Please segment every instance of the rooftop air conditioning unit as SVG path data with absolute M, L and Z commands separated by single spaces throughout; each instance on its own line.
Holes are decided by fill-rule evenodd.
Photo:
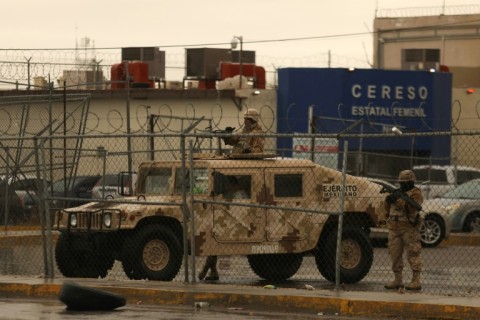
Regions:
M 140 61 L 148 64 L 148 75 L 149 79 L 165 79 L 165 51 L 160 51 L 159 47 L 128 47 L 126 48 L 122 48 L 122 61 Z

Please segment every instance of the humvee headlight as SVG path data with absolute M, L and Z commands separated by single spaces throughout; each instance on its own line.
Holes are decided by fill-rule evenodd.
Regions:
M 71 214 L 70 217 L 70 226 L 75 228 L 77 225 L 77 215 L 75 214 Z
M 111 214 L 107 213 L 108 214 L 105 214 L 103 218 L 103 222 L 105 227 L 110 228 L 112 224 L 112 218 Z

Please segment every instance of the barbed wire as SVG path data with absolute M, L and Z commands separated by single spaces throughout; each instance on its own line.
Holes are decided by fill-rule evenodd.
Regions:
M 421 16 L 455 15 L 480 14 L 480 5 L 458 5 L 458 6 L 426 7 L 411 7 L 407 8 L 385 9 L 380 9 L 376 11 L 376 17 L 379 18 L 412 17 Z
M 4 83 L 5 88 L 15 88 L 15 83 L 22 84 L 29 84 L 34 87 L 39 87 L 31 83 L 37 78 L 43 78 L 49 82 L 53 82 L 54 87 L 60 87 L 63 80 L 71 84 L 83 85 L 80 89 L 105 88 L 111 80 L 111 74 L 112 66 L 121 63 L 121 55 L 118 48 L 109 52 L 103 51 L 96 51 L 88 56 L 81 56 L 74 50 L 69 51 L 65 50 L 61 51 L 8 50 L 0 49 L 0 78 Z M 331 52 L 325 52 L 302 57 L 285 57 L 257 56 L 257 65 L 264 67 L 267 73 L 271 75 L 267 81 L 268 87 L 275 87 L 274 75 L 279 67 L 345 67 L 370 68 L 368 61 L 346 56 L 335 54 Z M 165 69 L 167 74 L 166 80 L 178 81 L 183 80 L 186 73 L 185 55 L 180 53 L 166 53 Z M 96 82 L 105 82 L 105 85 L 85 85 L 85 75 L 79 75 L 89 72 L 100 78 Z M 14 85 L 5 85 L 6 81 Z
M 65 117 L 62 111 L 49 110 L 49 101 L 62 101 L 63 96 L 59 94 L 50 97 L 30 95 L 19 99 L 6 97 L 0 98 L 0 117 L 2 121 L 0 132 L 2 136 L 36 135 L 40 130 L 50 125 L 50 119 L 66 119 L 66 131 L 72 133 L 80 127 L 82 119 L 78 110 L 86 103 L 88 94 L 69 94 L 67 99 L 68 107 Z M 169 104 L 146 105 L 142 101 L 135 105 L 136 100 L 130 100 L 130 110 L 132 126 L 131 133 L 144 133 L 151 129 L 156 132 L 177 133 L 181 129 L 191 125 L 203 115 L 211 129 L 218 129 L 227 122 L 240 128 L 243 124 L 243 113 L 249 106 L 244 103 L 233 118 L 230 109 L 216 101 L 212 101 L 212 105 L 208 107 L 202 106 L 201 110 L 194 103 L 188 103 L 182 108 L 177 105 L 173 106 Z M 114 107 L 110 106 L 108 110 L 99 112 L 97 108 L 90 106 L 85 125 L 85 133 L 98 134 L 127 133 L 127 121 L 124 107 Z M 301 107 L 294 103 L 288 106 L 286 113 L 283 119 L 278 118 L 275 107 L 267 103 L 257 107 L 262 115 L 262 126 L 267 133 L 274 133 L 275 124 L 285 123 L 288 131 L 293 133 L 299 121 L 303 121 L 306 115 L 297 108 Z M 451 106 L 451 131 L 460 131 L 459 123 L 466 120 L 480 120 L 480 100 L 474 102 L 473 108 L 469 108 L 465 108 L 460 100 L 454 100 Z M 336 120 L 343 123 L 343 128 L 347 128 L 352 122 L 346 106 L 340 103 L 337 107 Z M 390 112 L 389 125 L 396 126 L 403 126 L 402 119 L 394 116 L 394 112 Z M 367 114 L 363 118 L 366 124 L 378 123 L 376 116 Z M 424 118 L 420 117 L 423 126 L 416 131 L 432 131 L 431 127 Z M 332 116 L 324 114 L 324 109 L 316 105 L 312 105 L 315 109 L 315 115 L 319 117 Z M 149 116 L 157 116 L 155 127 L 149 129 Z M 388 108 L 392 110 L 400 105 L 395 100 Z M 315 132 L 327 130 L 316 123 Z M 366 107 L 371 108 L 376 106 L 370 101 Z M 426 108 L 425 103 L 421 103 L 417 108 Z M 372 131 L 378 130 L 378 126 L 372 126 Z M 467 113 L 467 109 L 476 111 Z M 28 113 L 28 119 L 23 120 Z M 32 114 L 33 109 L 38 111 Z

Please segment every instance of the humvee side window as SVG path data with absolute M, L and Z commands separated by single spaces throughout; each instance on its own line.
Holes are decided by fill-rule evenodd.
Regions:
M 194 168 L 193 177 L 194 175 L 194 182 L 193 193 L 196 194 L 207 194 L 208 192 L 208 175 L 207 177 L 208 172 L 206 168 Z
M 194 194 L 208 194 L 208 179 L 207 172 L 208 172 L 206 168 L 194 168 L 193 175 L 194 184 L 193 189 Z M 189 170 L 187 169 L 185 173 L 185 177 L 182 177 L 182 168 L 176 168 L 176 174 L 174 192 L 176 194 L 182 194 L 182 184 L 185 182 L 187 194 L 190 190 L 190 181 Z
M 169 187 L 169 180 L 171 177 L 171 169 L 167 168 L 157 168 L 149 170 L 147 177 L 146 175 L 145 181 L 143 186 L 143 190 L 140 190 L 140 193 L 149 194 L 168 195 Z
M 302 197 L 303 193 L 303 184 L 302 182 L 303 178 L 303 174 L 275 174 L 274 179 L 274 193 L 275 197 Z
M 251 175 L 229 175 L 219 174 L 214 177 L 217 181 L 217 187 L 215 191 L 216 194 L 223 194 L 224 198 L 229 199 L 249 199 L 251 196 Z

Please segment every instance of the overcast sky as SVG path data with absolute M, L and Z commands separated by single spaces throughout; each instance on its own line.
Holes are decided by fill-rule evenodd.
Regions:
M 311 56 L 329 51 L 333 54 L 351 57 L 364 61 L 371 60 L 373 43 L 371 33 L 376 10 L 397 9 L 416 7 L 433 7 L 471 5 L 479 10 L 480 0 L 234 0 L 138 0 L 134 1 L 118 0 L 14 0 L 2 2 L 2 18 L 0 22 L 0 48 L 74 48 L 82 37 L 89 37 L 97 48 L 116 48 L 132 46 L 158 46 L 167 52 L 183 52 L 187 45 L 228 48 L 233 35 L 243 36 L 244 41 L 243 50 L 255 50 L 257 56 L 290 58 Z M 288 40 L 300 38 L 311 38 L 303 40 Z

